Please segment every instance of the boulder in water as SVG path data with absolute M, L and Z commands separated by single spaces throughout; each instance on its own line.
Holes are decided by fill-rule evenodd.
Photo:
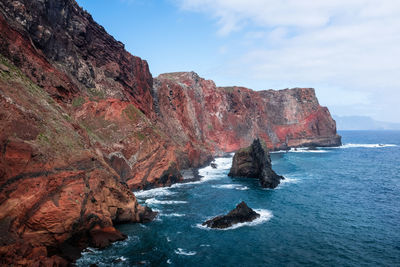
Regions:
M 222 229 L 230 227 L 235 224 L 240 223 L 246 222 L 250 222 L 260 217 L 260 214 L 259 214 L 247 206 L 247 204 L 243 201 L 237 205 L 236 208 L 231 211 L 226 215 L 221 215 L 214 218 L 206 221 L 201 225 L 206 226 L 212 228 L 217 228 Z
M 259 139 L 255 139 L 249 147 L 243 148 L 236 152 L 233 158 L 233 163 L 228 176 L 254 178 L 258 178 L 262 187 L 271 188 L 276 188 L 284 177 L 277 174 L 272 170 L 271 158 L 267 148 Z

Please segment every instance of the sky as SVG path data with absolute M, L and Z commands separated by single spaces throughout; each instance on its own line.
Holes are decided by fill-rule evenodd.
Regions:
M 204 0 L 76 0 L 82 7 L 92 14 L 93 18 L 118 40 L 123 42 L 129 52 L 148 61 L 151 73 L 155 76 L 165 72 L 186 71 L 194 71 L 204 78 L 214 80 L 218 86 L 244 86 L 255 90 L 291 88 L 296 87 L 313 87 L 321 104 L 328 107 L 332 114 L 341 116 L 352 115 L 369 116 L 376 120 L 392 122 L 400 122 L 400 1 L 395 0 Z

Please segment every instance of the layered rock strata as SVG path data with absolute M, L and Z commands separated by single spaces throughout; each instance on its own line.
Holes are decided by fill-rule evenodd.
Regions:
M 268 150 L 265 145 L 262 144 L 259 139 L 255 139 L 249 147 L 243 148 L 236 152 L 233 157 L 232 166 L 228 175 L 228 176 L 239 177 L 254 178 L 258 178 L 262 187 L 269 188 L 276 188 L 284 177 L 276 174 L 272 169 L 271 159 Z
M 336 133 L 336 126 L 327 109 L 319 105 L 313 89 L 270 90 L 257 92 L 241 87 L 216 87 L 212 81 L 205 80 L 192 72 L 163 74 L 153 80 L 146 61 L 132 55 L 73 0 L 0 0 L 0 232 L 0 264 L 31 265 L 37 264 L 60 265 L 72 259 L 69 255 L 76 255 L 75 247 L 79 249 L 87 245 L 103 246 L 124 236 L 113 227 L 115 223 L 149 221 L 155 214 L 138 204 L 131 190 L 171 185 L 182 180 L 181 169 L 200 166 L 216 156 L 249 145 L 257 135 L 272 149 L 309 145 L 318 146 L 331 146 L 340 144 L 340 138 Z
M 336 146 L 341 144 L 340 137 L 336 132 L 336 125 L 327 108 L 319 105 L 313 88 L 298 88 L 275 91 L 275 90 L 254 91 L 250 89 L 241 87 L 217 87 L 213 81 L 203 79 L 193 72 L 181 72 L 177 73 L 162 74 L 154 80 L 155 105 L 162 122 L 168 122 L 166 128 L 172 133 L 171 138 L 180 142 L 189 142 L 198 151 L 202 151 L 198 147 L 205 147 L 214 153 L 231 152 L 251 144 L 254 138 L 258 137 L 264 141 L 269 149 L 276 150 L 302 146 Z

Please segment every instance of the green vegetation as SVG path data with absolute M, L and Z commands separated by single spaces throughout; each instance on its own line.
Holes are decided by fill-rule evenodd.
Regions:
M 105 99 L 105 92 L 96 88 L 89 88 L 88 87 L 87 92 L 89 96 L 89 99 L 92 101 L 97 101 L 103 99 Z
M 47 93 L 45 89 L 37 85 L 18 68 L 14 65 L 4 56 L 0 55 L 0 76 L 2 83 L 6 83 L 7 89 L 4 93 L 17 104 L 24 107 L 30 113 L 35 117 L 40 119 L 40 123 L 35 124 L 40 132 L 34 141 L 39 144 L 39 149 L 44 153 L 44 151 L 55 154 L 66 153 L 75 151 L 84 147 L 84 143 L 80 135 L 68 126 L 67 121 L 69 122 L 73 120 L 62 107 Z M 77 101 L 81 102 L 82 100 Z
M 136 137 L 141 141 L 143 141 L 146 137 L 143 133 L 139 132 L 137 134 L 136 132 Z
M 38 133 L 37 139 L 38 141 L 44 143 L 42 142 L 49 143 L 49 139 L 44 133 L 40 133 L 39 135 Z
M 83 97 L 79 96 L 79 97 L 74 98 L 72 102 L 72 106 L 75 107 L 80 107 L 85 103 L 85 99 Z
M 145 115 L 137 108 L 134 105 L 130 104 L 123 110 L 124 113 L 127 117 L 129 119 L 132 121 L 137 122 L 141 119 L 145 117 Z

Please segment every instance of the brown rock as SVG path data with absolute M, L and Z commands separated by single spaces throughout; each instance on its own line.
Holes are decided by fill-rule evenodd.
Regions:
M 236 208 L 231 211 L 226 215 L 221 215 L 214 218 L 206 221 L 201 225 L 206 226 L 212 228 L 217 228 L 222 229 L 227 228 L 239 223 L 250 222 L 260 217 L 260 214 L 257 213 L 247 206 L 247 204 L 243 201 L 237 205 Z
M 271 188 L 276 188 L 284 177 L 276 174 L 272 169 L 271 159 L 268 150 L 265 146 L 259 139 L 255 139 L 250 147 L 243 148 L 236 152 L 233 158 L 232 166 L 228 175 L 228 176 L 241 177 L 254 178 L 258 178 L 262 187 Z
M 340 144 L 335 124 L 326 108 L 319 106 L 313 89 L 272 90 L 257 92 L 241 87 L 219 88 L 211 81 L 204 80 L 193 72 L 164 74 L 153 80 L 146 61 L 130 54 L 73 0 L 1 0 L 0 5 L 0 130 L 0 257 L 3 265 L 49 265 L 62 266 L 76 258 L 81 249 L 92 242 L 93 236 L 90 231 L 97 225 L 100 229 L 94 243 L 101 245 L 120 237 L 118 233 L 108 230 L 116 223 L 148 221 L 155 217 L 154 213 L 138 204 L 130 189 L 170 185 L 183 180 L 179 170 L 183 168 L 199 167 L 217 155 L 248 146 L 257 135 L 264 140 L 270 149 L 306 145 L 330 146 Z

